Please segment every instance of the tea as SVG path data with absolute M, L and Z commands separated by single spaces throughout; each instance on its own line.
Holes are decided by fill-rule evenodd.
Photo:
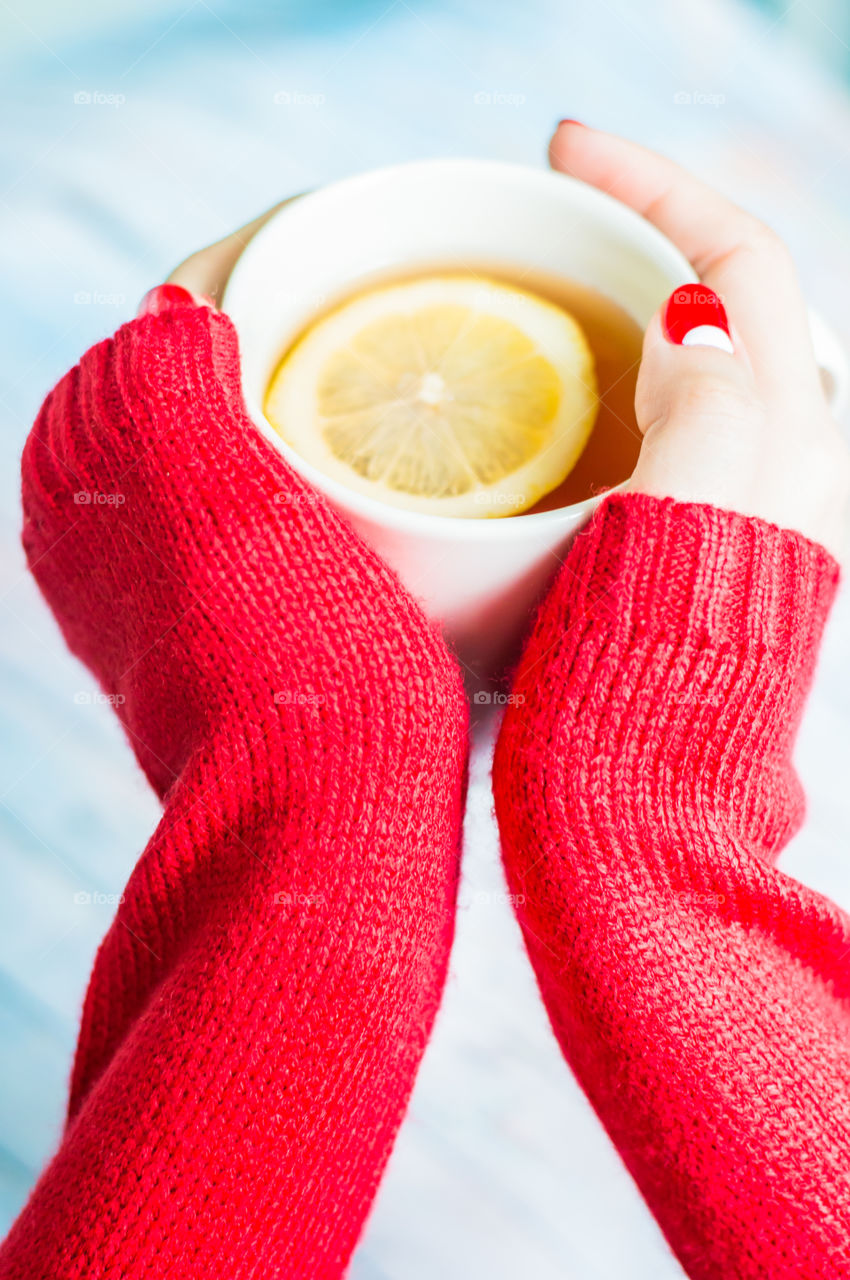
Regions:
M 311 330 L 319 327 L 327 316 L 353 305 L 357 307 L 377 292 L 398 286 L 436 287 L 441 280 L 474 281 L 522 290 L 539 312 L 542 300 L 577 321 L 592 352 L 598 391 L 598 411 L 589 437 L 567 477 L 544 493 L 545 482 L 536 487 L 544 495 L 534 502 L 533 487 L 522 513 L 551 510 L 581 502 L 626 479 L 635 465 L 641 440 L 634 417 L 634 393 L 643 335 L 638 324 L 617 304 L 594 288 L 544 272 L 512 268 L 501 264 L 479 263 L 421 265 L 391 272 L 373 273 L 331 300 L 311 321 Z M 359 393 L 363 370 L 356 364 L 341 372 L 332 385 L 337 400 L 350 386 L 353 398 Z M 487 450 L 497 446 L 487 433 L 478 436 L 479 456 L 488 467 Z M 371 456 L 361 453 L 359 464 L 365 477 L 375 465 Z M 383 445 L 397 452 L 396 437 L 381 427 Z M 391 325 L 383 340 L 393 347 L 401 340 Z M 304 417 L 291 405 L 287 421 L 304 423 Z M 282 357 L 281 369 L 301 340 L 300 336 Z M 589 410 L 593 403 L 579 383 L 571 384 L 582 391 Z M 376 419 L 364 413 L 354 415 L 373 424 Z M 426 375 L 435 383 L 442 381 L 436 373 Z M 523 393 L 519 402 L 526 408 L 530 403 Z M 461 514 L 479 514 L 468 506 Z M 480 514 L 507 514 L 491 509 Z M 272 400 L 273 377 L 267 397 Z M 537 411 L 527 407 L 526 417 Z M 412 368 L 405 379 L 415 376 Z M 555 324 L 565 325 L 563 318 Z
M 487 273 L 536 293 L 572 314 L 583 329 L 594 355 L 600 404 L 597 418 L 591 435 L 575 466 L 566 478 L 535 505 L 531 511 L 550 510 L 578 503 L 626 480 L 635 468 L 642 438 L 635 417 L 635 389 L 642 348 L 643 334 L 641 327 L 623 308 L 599 291 L 578 282 L 541 272 L 489 268 Z

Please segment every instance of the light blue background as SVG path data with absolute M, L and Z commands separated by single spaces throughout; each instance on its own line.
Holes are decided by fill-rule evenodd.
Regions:
M 845 38 L 829 29 L 829 6 L 794 5 L 805 43 L 772 17 L 724 2 L 526 0 L 522 5 L 490 0 L 240 4 L 228 3 L 63 6 L 15 1 L 2 9 L 0 271 L 2 285 L 0 485 L 2 489 L 0 815 L 3 867 L 0 907 L 0 1224 L 9 1222 L 58 1137 L 80 1001 L 94 952 L 112 909 L 74 903 L 79 891 L 117 894 L 156 820 L 157 808 L 107 707 L 84 701 L 94 682 L 65 652 L 56 627 L 24 571 L 18 544 L 17 462 L 26 432 L 44 393 L 85 348 L 131 315 L 141 294 L 183 256 L 286 195 L 368 167 L 427 155 L 474 154 L 541 165 L 552 123 L 565 114 L 626 133 L 675 155 L 764 216 L 786 235 L 798 257 L 808 293 L 850 342 L 847 302 L 850 115 L 844 91 L 799 50 L 816 46 L 834 67 L 847 66 Z M 405 1129 L 354 1270 L 355 1280 L 456 1278 L 671 1277 L 681 1274 L 555 1050 L 509 914 L 503 905 L 487 787 L 487 730 L 481 726 L 473 771 L 466 879 L 449 993 Z M 850 623 L 842 598 L 829 636 L 799 755 L 812 816 L 785 865 L 850 904 L 847 726 L 850 695 L 843 654 Z M 79 95 L 110 95 L 119 102 L 74 102 Z M 282 94 L 307 96 L 301 106 L 274 102 Z

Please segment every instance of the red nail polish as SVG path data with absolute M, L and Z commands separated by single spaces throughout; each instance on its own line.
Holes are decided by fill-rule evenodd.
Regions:
M 182 306 L 197 306 L 212 305 L 211 300 L 197 297 L 184 287 L 171 283 L 164 283 L 153 288 L 146 293 L 139 304 L 137 315 L 152 314 L 157 315 L 172 308 Z
M 665 306 L 662 321 L 665 337 L 672 343 L 679 345 L 706 345 L 720 347 L 725 350 L 732 350 L 730 329 L 725 308 L 716 292 L 702 283 L 688 283 L 677 287 L 670 296 Z
M 571 124 L 574 125 L 578 125 L 582 127 L 585 127 L 582 121 L 572 118 L 563 118 L 558 123 L 558 127 Z

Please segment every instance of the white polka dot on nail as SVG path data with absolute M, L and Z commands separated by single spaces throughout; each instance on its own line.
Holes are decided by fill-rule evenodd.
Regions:
M 734 354 L 734 348 L 730 338 L 724 330 L 717 326 L 707 325 L 701 325 L 689 330 L 682 339 L 681 346 L 705 346 L 717 348 L 730 354 Z

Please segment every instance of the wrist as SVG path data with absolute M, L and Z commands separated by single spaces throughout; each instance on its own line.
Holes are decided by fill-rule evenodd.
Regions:
M 724 645 L 764 646 L 791 663 L 816 647 L 839 580 L 839 565 L 825 548 L 793 530 L 707 504 L 679 501 L 632 492 L 609 496 L 572 547 L 565 572 L 574 580 L 575 604 L 590 608 L 594 599 L 606 600 L 605 620 L 620 643 L 637 633 L 671 637 L 690 648 Z

